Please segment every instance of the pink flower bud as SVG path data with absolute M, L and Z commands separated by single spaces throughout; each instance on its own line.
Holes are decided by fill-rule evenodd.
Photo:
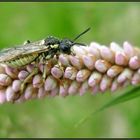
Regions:
M 100 45 L 98 43 L 94 42 L 92 42 L 89 47 L 88 49 L 88 53 L 91 54 L 97 58 L 95 59 L 97 59 L 101 58 L 99 49 L 100 47 Z
M 125 41 L 123 44 L 124 53 L 128 56 L 126 57 L 129 57 L 130 58 L 134 56 L 135 54 L 134 48 L 132 46 L 129 42 Z
M 137 71 L 136 74 L 135 72 L 132 78 L 131 83 L 133 85 L 135 85 L 140 84 L 140 75 Z
M 112 83 L 111 88 L 112 93 L 117 90 L 120 86 L 121 85 L 117 82 L 117 78 L 115 79 L 114 79 Z
M 94 72 L 90 75 L 90 76 L 88 80 L 88 83 L 90 87 L 95 87 L 98 83 L 99 85 L 99 81 L 100 82 L 102 78 L 102 74 L 96 71 Z
M 11 84 L 12 80 L 8 75 L 4 74 L 0 74 L 0 85 L 3 86 L 7 86 Z
M 68 79 L 73 80 L 75 79 L 78 71 L 76 71 L 78 70 L 73 67 L 67 67 L 65 70 L 64 77 Z
M 0 91 L 0 104 L 2 104 L 6 102 L 6 98 L 5 89 L 1 90 Z
M 27 85 L 27 86 L 24 92 L 24 96 L 26 100 L 27 100 L 31 99 L 33 92 L 33 88 L 32 84 L 31 84 Z
M 118 53 L 123 53 L 124 52 L 123 48 L 116 43 L 115 42 L 111 42 L 110 45 L 110 49 L 115 53 L 120 52 Z
M 122 73 L 118 76 L 117 81 L 120 83 L 122 83 L 126 81 L 126 80 L 130 80 L 132 77 L 133 71 L 127 68 L 125 68 Z
M 115 65 L 113 66 L 112 67 L 108 69 L 107 74 L 109 77 L 113 78 L 119 74 L 123 71 L 123 67 Z
M 48 76 L 45 82 L 45 91 L 50 91 L 56 88 L 57 84 L 57 82 L 52 76 Z
M 12 68 L 8 66 L 6 66 L 5 69 L 6 74 L 10 76 L 11 78 L 16 79 L 18 76 L 18 70 L 14 68 Z
M 64 97 L 68 95 L 68 88 L 69 86 L 67 81 L 65 81 L 61 86 L 60 84 L 59 95 Z
M 129 62 L 129 66 L 130 68 L 135 70 L 136 69 L 140 68 L 140 58 L 139 60 L 138 56 L 133 56 L 135 57 L 131 57 Z
M 40 87 L 38 91 L 38 97 L 39 99 L 44 98 L 47 94 L 47 93 L 44 88 L 45 87 Z
M 41 87 L 43 83 L 41 82 L 43 82 L 42 77 L 42 75 L 38 74 L 34 76 L 33 79 L 33 87 L 36 88 L 40 88 Z
M 27 71 L 30 73 L 34 70 L 35 66 L 35 64 L 30 64 L 26 66 Z
M 110 88 L 112 82 L 112 78 L 111 78 L 106 75 L 104 75 L 100 83 L 100 88 L 102 92 L 103 90 L 103 92 Z
M 24 81 L 29 74 L 30 73 L 24 70 L 23 70 L 19 72 L 18 77 L 21 81 Z
M 12 84 L 12 89 L 15 91 L 13 92 L 17 92 L 20 91 L 21 83 L 23 83 L 19 80 L 14 80 Z
M 85 46 L 84 48 L 81 46 L 75 46 L 77 45 L 73 46 L 73 50 L 75 54 L 76 53 L 77 56 L 81 57 L 81 56 L 86 54 Z
M 72 65 L 78 69 L 80 69 L 84 66 L 83 63 L 82 59 L 76 56 L 69 56 L 70 61 Z
M 77 74 L 76 79 L 78 82 L 82 82 L 86 80 L 89 76 L 91 72 L 90 71 L 86 69 L 84 69 L 80 70 Z
M 80 96 L 84 95 L 88 90 L 89 89 L 88 82 L 86 81 L 84 82 L 83 82 L 79 90 Z
M 111 63 L 114 63 L 115 61 L 115 56 L 114 52 L 109 49 L 108 47 L 104 46 L 102 46 L 100 50 L 100 52 L 102 59 L 103 59 Z
M 51 64 L 49 67 L 49 64 L 39 64 L 39 68 L 42 73 L 44 73 L 45 68 L 46 70 L 46 75 L 48 76 L 51 72 Z
M 126 66 L 128 63 L 128 59 L 126 55 L 124 53 L 120 52 L 116 52 L 115 58 L 115 62 L 117 65 Z
M 68 57 L 62 54 L 59 56 L 59 60 L 63 66 L 69 66 L 69 61 Z
M 99 85 L 97 85 L 93 87 L 91 93 L 93 95 L 95 95 L 100 92 L 100 88 Z
M 59 68 L 54 66 L 51 70 L 51 74 L 56 78 L 58 78 L 62 77 L 63 73 L 63 71 Z
M 57 86 L 55 89 L 51 90 L 50 95 L 52 97 L 53 97 L 57 96 L 59 92 L 59 88 Z
M 73 81 L 70 86 L 68 90 L 68 92 L 70 95 L 74 95 L 78 93 L 78 90 L 81 84 L 76 81 Z
M 13 101 L 14 97 L 15 99 L 16 94 L 10 85 L 6 90 L 6 100 L 9 101 Z
M 83 55 L 82 59 L 83 58 L 84 65 L 90 70 L 93 70 L 95 65 L 96 59 L 97 58 L 92 55 Z
M 104 73 L 111 67 L 111 64 L 108 62 L 104 60 L 99 59 L 99 60 L 96 61 L 95 66 L 95 67 L 99 72 Z

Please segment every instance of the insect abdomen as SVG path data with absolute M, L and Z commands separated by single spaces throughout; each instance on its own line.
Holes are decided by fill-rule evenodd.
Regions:
M 31 54 L 29 55 L 28 55 L 21 57 L 18 58 L 13 60 L 3 62 L 7 65 L 15 68 L 19 68 L 28 64 L 29 64 L 35 60 L 38 56 L 38 54 Z

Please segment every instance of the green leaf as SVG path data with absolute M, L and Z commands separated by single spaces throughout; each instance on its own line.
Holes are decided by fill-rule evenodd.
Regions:
M 97 109 L 98 110 L 93 111 L 89 114 L 83 118 L 77 123 L 76 124 L 75 126 L 76 128 L 80 126 L 80 125 L 84 123 L 94 115 L 97 113 L 99 113 L 99 112 L 104 110 L 112 106 L 116 105 L 120 103 L 123 103 L 130 100 L 134 99 L 139 96 L 140 96 L 140 90 L 139 92 L 140 87 L 139 86 L 137 87 L 130 89 L 132 90 L 127 91 L 119 96 L 113 99 L 104 105 Z

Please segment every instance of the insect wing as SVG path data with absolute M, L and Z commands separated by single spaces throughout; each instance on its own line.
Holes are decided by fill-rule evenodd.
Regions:
M 28 55 L 34 53 L 38 53 L 43 52 L 49 50 L 49 47 L 44 45 L 32 44 L 29 44 L 25 45 L 12 48 L 4 49 L 1 51 L 0 52 L 0 62 L 6 61 L 14 59 L 18 57 L 23 57 L 21 56 Z

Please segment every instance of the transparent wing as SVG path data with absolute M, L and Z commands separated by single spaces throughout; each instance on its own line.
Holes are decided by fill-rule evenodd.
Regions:
M 49 46 L 41 45 L 35 43 L 31 43 L 31 44 L 24 45 L 11 48 L 1 50 L 0 53 L 0 62 L 1 62 L 14 59 L 18 57 L 19 57 L 33 53 L 38 53 L 42 52 L 47 51 L 49 50 Z

